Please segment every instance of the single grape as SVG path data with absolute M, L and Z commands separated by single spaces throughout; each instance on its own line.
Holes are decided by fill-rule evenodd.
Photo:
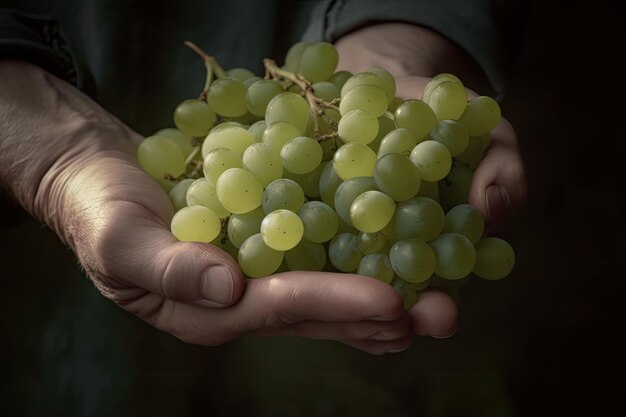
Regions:
M 339 218 L 333 209 L 328 205 L 322 202 L 316 201 L 310 201 L 303 204 L 296 212 L 301 219 L 304 226 L 304 232 L 303 237 L 308 241 L 318 243 L 322 243 L 331 240 L 337 232 L 339 223 Z
M 299 71 L 310 83 L 315 83 L 329 79 L 333 74 L 337 66 L 338 60 L 338 53 L 333 44 L 325 42 L 317 42 L 307 47 L 302 53 L 300 60 L 300 66 Z
M 435 271 L 437 261 L 434 250 L 425 242 L 419 239 L 406 239 L 397 241 L 392 247 L 389 253 L 389 258 L 394 272 L 401 278 L 409 283 L 418 284 L 423 282 L 429 279 Z
M 261 234 L 265 243 L 273 249 L 281 251 L 286 251 L 295 247 L 302 239 L 304 231 L 304 227 L 302 221 L 297 214 L 289 210 L 280 209 L 271 212 L 265 216 L 261 224 Z
M 372 114 L 363 110 L 355 109 L 343 115 L 338 124 L 338 133 L 340 138 L 345 142 L 359 142 L 364 144 L 368 144 L 376 138 L 379 128 L 378 119 Z
M 372 233 L 380 231 L 387 225 L 393 216 L 396 206 L 394 200 L 384 193 L 379 191 L 367 191 L 357 196 L 351 205 L 350 210 L 350 217 L 352 225 L 361 232 Z
M 323 155 L 322 147 L 316 140 L 309 137 L 301 136 L 290 140 L 281 148 L 280 155 L 284 168 L 293 173 L 298 174 L 305 174 L 314 171 L 321 163 Z
M 486 237 L 477 242 L 475 246 L 476 256 L 476 263 L 473 270 L 474 274 L 482 278 L 490 280 L 495 280 L 500 279 L 508 275 L 513 269 L 515 262 L 515 254 L 513 249 L 509 243 L 502 239 L 493 237 Z
M 350 233 L 340 233 L 333 238 L 329 244 L 328 253 L 331 264 L 340 271 L 345 272 L 353 272 L 357 270 L 363 255 L 358 249 L 357 242 L 357 235 Z
M 416 195 L 420 187 L 421 181 L 421 176 L 419 170 L 411 161 L 407 156 L 397 153 L 387 153 L 378 159 L 375 165 L 373 178 L 378 188 L 396 201 L 404 201 L 408 200 Z
M 423 197 L 416 197 L 412 199 L 398 204 L 394 218 L 394 224 L 395 234 L 398 239 L 416 238 L 425 241 L 429 241 L 437 237 L 441 232 L 445 224 L 445 215 L 441 206 L 435 201 L 431 199 Z
M 245 115 L 248 111 L 246 103 L 246 86 L 242 81 L 232 78 L 225 77 L 214 80 L 211 84 L 208 93 L 207 102 L 212 111 L 217 114 L 224 117 L 231 118 L 237 117 Z
M 453 81 L 444 81 L 434 88 L 427 102 L 433 110 L 438 120 L 452 119 L 457 120 L 463 113 L 467 105 L 468 97 L 467 91 L 461 82 Z
M 169 197 L 175 212 L 182 208 L 187 206 L 186 197 L 187 199 L 187 191 L 189 187 L 194 181 L 194 179 L 183 179 L 174 186 L 169 192 Z
M 231 213 L 222 205 L 217 197 L 216 188 L 205 178 L 200 178 L 193 181 L 188 187 L 186 197 L 186 206 L 195 206 L 199 205 L 207 207 L 217 214 L 219 218 L 227 218 Z
M 212 186 L 215 186 L 220 175 L 229 168 L 242 168 L 242 158 L 237 152 L 227 148 L 220 148 L 215 148 L 209 151 L 204 158 L 203 163 L 203 172 L 205 177 Z
M 263 190 L 262 186 L 250 172 L 242 168 L 231 168 L 222 173 L 216 184 L 217 195 L 220 202 L 226 209 L 233 213 L 239 214 L 251 211 L 261 205 Z
M 245 240 L 239 249 L 238 256 L 238 262 L 244 274 L 252 278 L 264 277 L 277 271 L 283 261 L 284 255 L 283 251 L 278 251 L 271 248 L 265 244 L 260 233 L 258 233 Z
M 244 168 L 253 174 L 262 186 L 265 187 L 270 183 L 282 177 L 283 173 L 283 168 L 281 160 L 279 156 L 271 146 L 266 143 L 254 143 L 247 148 L 243 155 L 242 162 Z
M 284 92 L 273 97 L 267 105 L 265 117 L 266 123 L 270 124 L 276 122 L 285 122 L 291 124 L 299 130 L 299 136 L 305 132 L 310 116 L 310 110 L 309 105 L 305 99 L 298 94 L 290 92 Z
M 438 122 L 437 117 L 431 108 L 426 102 L 416 99 L 413 99 L 405 101 L 396 108 L 395 113 L 395 120 L 397 127 L 407 129 L 414 134 L 418 142 L 420 142 L 424 140 L 432 129 Z
M 204 158 L 211 150 L 217 148 L 227 148 L 236 152 L 241 157 L 248 146 L 256 142 L 254 136 L 243 127 L 233 125 L 222 128 L 212 130 L 202 144 L 202 154 Z
M 365 255 L 360 261 L 357 272 L 360 275 L 368 276 L 379 280 L 388 284 L 392 281 L 394 274 L 388 255 L 377 253 Z
M 192 152 L 194 148 L 193 141 L 194 139 L 189 135 L 176 128 L 167 128 L 157 131 L 153 136 L 159 136 L 168 138 L 174 141 L 179 147 L 185 158 L 187 158 Z
M 340 147 L 335 153 L 333 159 L 334 169 L 338 176 L 345 180 L 356 177 L 371 177 L 374 171 L 374 167 L 377 159 L 376 155 L 372 149 L 361 143 L 357 142 L 351 142 Z
M 264 212 L 267 214 L 279 209 L 287 209 L 296 212 L 305 201 L 304 193 L 301 186 L 294 181 L 286 178 L 282 178 L 274 181 L 267 185 L 263 192 L 262 205 Z
M 446 146 L 436 141 L 428 140 L 418 144 L 412 151 L 410 157 L 411 161 L 418 167 L 423 180 L 432 182 L 439 181 L 446 177 L 450 171 L 452 164 L 452 158 L 450 153 Z
M 162 180 L 167 174 L 177 178 L 185 172 L 185 159 L 182 152 L 177 144 L 169 138 L 157 136 L 151 136 L 146 138 L 139 144 L 137 152 L 137 158 L 140 165 L 149 175 L 158 180 Z
M 415 135 L 407 129 L 402 128 L 398 128 L 391 131 L 381 140 L 378 152 L 378 156 L 379 158 L 388 153 L 397 153 L 406 155 L 408 157 L 417 144 L 418 141 Z
M 312 87 L 315 95 L 320 98 L 327 102 L 331 102 L 334 99 L 340 97 L 340 91 L 339 87 L 335 84 L 329 81 L 323 81 L 312 84 Z
M 447 147 L 453 157 L 460 155 L 467 148 L 469 141 L 469 134 L 467 128 L 460 122 L 453 120 L 442 120 L 431 130 L 430 135 L 432 139 L 441 143 Z
M 460 116 L 459 121 L 467 127 L 468 131 L 471 136 L 480 136 L 488 133 L 497 126 L 501 118 L 501 111 L 497 102 L 490 97 L 484 96 L 479 96 L 469 101 L 462 115 Z
M 183 208 L 176 213 L 172 219 L 171 224 L 171 230 L 175 237 L 180 241 L 193 241 L 209 243 L 217 237 L 221 229 L 221 223 L 217 214 L 210 209 L 203 206 L 189 206 Z
M 431 242 L 430 245 L 434 251 L 437 260 L 437 264 L 435 270 L 436 275 L 444 279 L 455 280 L 463 278 L 470 274 L 474 268 L 476 263 L 476 254 L 473 243 L 466 237 L 457 233 L 443 233 Z
M 188 135 L 196 137 L 202 137 L 206 136 L 211 128 L 217 120 L 216 116 L 205 101 L 197 99 L 188 99 L 180 103 L 176 108 L 174 112 L 174 123 L 178 129 Z
M 261 223 L 265 215 L 261 207 L 259 207 L 249 212 L 241 214 L 232 214 L 229 219 L 227 229 L 228 237 L 235 248 L 240 248 L 244 241 L 255 234 L 260 233 L 260 229 Z
M 476 208 L 468 204 L 460 204 L 450 209 L 446 214 L 446 219 L 443 231 L 444 233 L 448 233 L 452 232 L 461 234 L 468 238 L 473 244 L 476 244 L 482 236 L 484 229 L 484 217 Z
M 387 243 L 387 239 L 382 231 L 381 232 L 369 233 L 360 232 L 357 237 L 357 244 L 360 251 L 364 254 L 370 254 L 379 252 L 383 250 Z

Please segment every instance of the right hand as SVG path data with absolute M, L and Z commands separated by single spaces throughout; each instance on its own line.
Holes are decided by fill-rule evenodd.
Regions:
M 288 272 L 246 282 L 236 262 L 224 252 L 208 244 L 177 241 L 168 230 L 173 211 L 166 193 L 136 164 L 136 147 L 142 138 L 73 87 L 32 65 L 4 60 L 0 65 L 3 95 L 0 107 L 3 111 L 1 146 L 9 151 L 1 155 L 0 181 L 13 197 L 32 214 L 47 224 L 74 250 L 80 262 L 104 296 L 156 327 L 187 342 L 204 345 L 218 345 L 245 334 L 271 335 L 280 334 L 340 341 L 361 350 L 376 354 L 406 349 L 415 333 L 444 336 L 453 331 L 456 324 L 456 307 L 449 299 L 436 292 L 424 295 L 413 311 L 413 321 L 403 309 L 401 299 L 390 286 L 369 278 L 350 274 Z

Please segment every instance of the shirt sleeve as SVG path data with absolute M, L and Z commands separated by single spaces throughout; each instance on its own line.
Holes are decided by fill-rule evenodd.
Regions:
M 498 29 L 500 24 L 496 19 L 496 3 L 492 0 L 354 0 L 323 0 L 313 11 L 309 25 L 302 38 L 307 41 L 324 41 L 332 42 L 347 33 L 372 22 L 381 21 L 399 21 L 417 24 L 431 29 L 450 39 L 472 56 L 484 72 L 497 96 L 501 98 L 504 88 L 504 43 Z
M 80 80 L 76 65 L 65 39 L 62 35 L 56 20 L 6 9 L 0 9 L 0 59 L 15 58 L 26 61 L 41 67 L 60 78 L 80 87 Z

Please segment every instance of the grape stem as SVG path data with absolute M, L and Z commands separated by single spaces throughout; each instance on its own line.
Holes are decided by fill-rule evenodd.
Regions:
M 214 57 L 209 55 L 194 43 L 190 41 L 185 41 L 184 44 L 191 49 L 198 55 L 202 58 L 204 63 L 207 70 L 207 75 L 204 87 L 198 99 L 204 100 L 206 99 L 211 82 L 214 74 L 219 78 L 223 78 L 227 76 L 227 74 Z
M 319 141 L 323 138 L 320 134 L 318 117 L 325 117 L 324 110 L 328 108 L 339 111 L 338 105 L 338 98 L 329 103 L 314 94 L 314 90 L 310 81 L 303 77 L 299 74 L 280 68 L 273 59 L 266 58 L 263 61 L 266 71 L 272 78 L 283 78 L 298 86 L 302 91 L 310 105 L 314 123 L 314 138 Z

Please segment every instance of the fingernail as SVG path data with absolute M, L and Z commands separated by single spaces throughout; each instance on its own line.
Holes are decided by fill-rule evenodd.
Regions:
M 408 349 L 409 348 L 402 348 L 398 349 L 391 349 L 386 351 L 386 353 L 399 353 L 404 351 Z
M 234 285 L 232 276 L 228 269 L 223 266 L 219 265 L 217 266 L 212 266 L 204 272 L 202 279 L 202 294 L 206 299 L 222 304 L 229 304 L 232 299 Z
M 444 339 L 449 338 L 455 335 L 457 331 L 456 328 L 453 332 L 447 335 L 431 335 L 429 336 L 435 339 Z
M 487 216 L 489 222 L 493 222 L 499 219 L 503 214 L 505 210 L 509 203 L 509 199 L 508 194 L 505 189 L 497 185 L 492 185 L 487 188 L 486 192 L 485 203 L 487 210 Z

